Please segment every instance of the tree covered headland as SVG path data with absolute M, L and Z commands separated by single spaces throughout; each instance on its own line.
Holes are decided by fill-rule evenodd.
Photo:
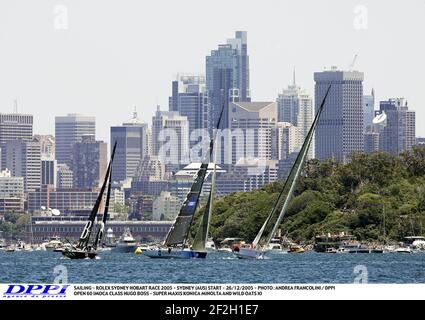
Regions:
M 398 241 L 409 235 L 422 235 L 422 225 L 425 225 L 425 148 L 415 147 L 412 151 L 404 153 L 397 157 L 386 153 L 354 154 L 348 164 L 341 164 L 331 160 L 325 161 L 311 160 L 305 164 L 303 174 L 296 187 L 296 191 L 281 225 L 282 234 L 286 234 L 296 242 L 311 242 L 315 235 L 345 231 L 356 236 L 359 240 L 374 241 L 391 240 Z M 252 241 L 271 209 L 283 185 L 283 180 L 251 192 L 231 194 L 215 201 L 210 230 L 214 238 L 239 237 Z

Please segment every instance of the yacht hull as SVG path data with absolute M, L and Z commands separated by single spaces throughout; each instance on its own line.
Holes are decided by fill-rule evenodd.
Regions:
M 259 250 L 248 248 L 239 248 L 239 250 L 233 252 L 236 257 L 240 259 L 255 259 L 259 260 L 264 259 L 264 255 L 266 254 L 266 251 Z
M 142 255 L 144 255 L 151 258 L 162 259 L 185 259 L 202 258 L 206 258 L 207 254 L 207 252 L 200 252 L 189 250 L 183 250 L 175 249 L 177 250 L 172 250 L 160 248 L 161 249 L 150 249 L 143 252 Z
M 96 258 L 97 254 L 95 251 L 91 251 L 89 252 L 84 250 L 76 249 L 64 249 L 62 252 L 63 255 L 71 259 L 85 259 L 87 258 L 92 259 Z

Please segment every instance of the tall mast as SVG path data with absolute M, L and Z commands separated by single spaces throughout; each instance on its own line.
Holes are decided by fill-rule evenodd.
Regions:
M 317 125 L 331 87 L 329 86 L 308 133 L 300 151 L 290 172 L 282 190 L 279 195 L 277 200 L 270 213 L 253 242 L 254 248 L 260 246 L 264 249 L 269 243 L 274 236 L 286 212 L 288 205 L 304 163 Z M 269 230 L 278 212 L 278 208 L 282 202 L 283 200 L 283 205 L 271 231 L 265 234 L 266 229 Z
M 115 143 L 110 162 L 109 162 L 106 174 L 105 173 L 105 178 L 100 191 L 93 208 L 91 212 L 88 220 L 83 230 L 76 248 L 84 249 L 82 248 L 87 248 L 94 225 L 94 222 L 100 206 L 106 186 L 111 170 L 112 163 L 112 159 L 115 153 L 116 143 Z
M 109 174 L 109 176 L 107 176 L 108 182 L 108 187 L 106 200 L 102 221 L 98 230 L 93 247 L 94 247 L 95 250 L 101 242 L 103 238 L 104 232 L 105 227 L 109 209 L 110 197 L 112 185 L 111 176 L 112 178 L 112 166 L 111 166 Z M 115 142 L 113 150 L 111 157 L 111 164 L 113 161 L 117 142 Z

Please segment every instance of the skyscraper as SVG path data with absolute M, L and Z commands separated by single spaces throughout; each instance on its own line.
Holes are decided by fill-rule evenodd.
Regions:
M 388 152 L 394 155 L 398 155 L 402 152 L 411 150 L 416 142 L 415 135 L 415 111 L 409 110 L 407 101 L 403 98 L 395 98 L 385 101 L 380 101 L 380 113 L 385 113 L 386 123 L 381 132 L 381 150 Z
M 116 152 L 113 164 L 112 175 L 112 180 L 118 182 L 129 178 L 133 178 L 136 170 L 141 160 L 145 156 L 149 154 L 148 135 L 148 125 L 139 119 L 136 111 L 134 111 L 132 119 L 122 124 L 122 126 L 115 126 L 111 127 L 111 151 L 114 146 L 115 142 L 117 142 Z
M 189 131 L 189 135 L 193 134 L 193 131 L 197 129 L 209 129 L 208 121 L 209 103 L 205 85 L 205 76 L 201 75 L 187 75 L 179 74 L 176 80 L 172 82 L 172 95 L 169 100 L 169 111 L 177 111 L 182 116 L 186 116 L 188 120 Z M 201 139 L 190 141 L 190 146 L 194 145 Z
M 77 142 L 81 142 L 83 135 L 95 135 L 95 117 L 87 116 L 76 114 L 67 114 L 69 115 L 55 117 L 55 128 L 56 148 L 55 152 L 57 160 L 59 164 L 65 163 L 71 166 L 71 157 L 73 145 Z
M 307 93 L 295 84 L 295 75 L 294 77 L 294 84 L 283 90 L 281 94 L 279 94 L 277 99 L 278 109 L 278 121 L 292 124 L 298 132 L 296 136 L 296 147 L 300 149 L 309 131 L 313 121 L 313 113 L 314 115 L 312 97 Z M 314 142 L 310 147 L 308 158 L 314 158 Z
M 284 122 L 278 122 L 272 131 L 272 159 L 277 160 L 282 160 L 287 159 L 290 154 L 294 152 L 299 152 L 300 148 L 298 135 L 299 131 L 292 123 Z
M 24 177 L 24 188 L 26 192 L 40 187 L 41 183 L 41 147 L 39 141 L 15 140 L 11 141 L 7 141 L 4 148 L 5 160 L 5 167 L 10 170 L 13 177 Z
M 0 113 L 0 149 L 4 149 L 5 144 L 7 141 L 20 140 L 32 140 L 33 132 L 33 116 L 28 114 L 20 114 L 16 113 L 8 114 L 4 114 Z M 0 150 L 1 156 L 0 169 L 5 169 L 5 152 Z
M 188 162 L 189 142 L 189 134 L 187 117 L 179 115 L 179 113 L 174 111 L 161 111 L 158 105 L 155 115 L 152 119 L 152 131 L 153 151 L 154 155 L 158 155 L 161 161 L 165 163 L 168 169 L 174 170 L 175 169 L 179 169 L 181 164 Z
M 72 151 L 71 159 L 74 183 L 73 184 L 74 188 L 88 188 L 99 187 L 103 181 L 107 165 L 107 144 L 102 141 L 96 141 L 94 135 L 83 135 L 81 142 L 74 143 Z
M 11 212 L 22 212 L 24 209 L 24 179 L 21 177 L 13 177 L 8 169 L 0 172 L 0 215 Z
M 55 137 L 52 135 L 34 135 L 34 140 L 40 142 L 41 146 L 41 151 L 42 157 L 51 158 L 51 159 L 55 159 Z
M 329 71 L 317 72 L 314 74 L 315 86 L 315 106 L 316 112 L 319 107 L 330 84 L 332 86 L 317 128 L 315 137 L 316 157 L 321 160 L 333 158 L 341 162 L 348 162 L 351 154 L 356 151 L 362 152 L 364 147 L 363 122 L 363 73 L 356 71 L 339 71 L 335 66 Z
M 41 158 L 41 185 L 52 185 L 55 189 L 57 186 L 57 175 L 58 171 L 57 162 L 54 158 L 43 156 Z
M 210 129 L 213 129 L 218 120 L 222 108 L 224 108 L 223 119 L 224 129 L 228 124 L 229 110 L 228 108 L 229 102 L 250 102 L 249 75 L 249 57 L 247 51 L 247 31 L 236 31 L 235 38 L 227 40 L 227 44 L 219 45 L 217 50 L 212 50 L 210 55 L 206 57 L 206 83 L 208 94 L 210 101 Z
M 277 120 L 277 106 L 276 102 L 231 102 L 229 106 L 229 122 L 228 126 L 232 131 L 231 143 L 232 159 L 232 163 L 235 164 L 242 158 L 256 158 L 262 160 L 268 160 L 272 159 L 272 131 L 276 124 Z M 238 131 L 243 134 L 238 134 Z
M 375 117 L 375 112 L 374 108 L 375 100 L 375 95 L 374 90 L 373 88 L 370 95 L 364 95 L 363 98 L 363 122 L 364 132 L 366 132 L 371 130 L 373 118 Z
M 72 189 L 73 187 L 73 171 L 69 168 L 67 164 L 58 164 L 57 167 L 58 167 L 57 174 L 57 189 Z

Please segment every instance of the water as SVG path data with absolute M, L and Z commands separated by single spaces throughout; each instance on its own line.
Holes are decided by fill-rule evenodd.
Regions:
M 358 274 L 354 272 L 356 266 L 361 265 L 366 266 L 369 283 L 425 283 L 425 253 L 407 254 L 326 254 L 322 253 L 286 254 L 278 254 L 273 259 L 257 260 L 240 260 L 227 253 L 210 253 L 206 259 L 181 260 L 173 259 L 169 260 L 153 259 L 141 255 L 107 252 L 100 254 L 100 259 L 94 260 L 72 260 L 64 258 L 58 253 L 43 251 L 19 252 L 12 253 L 0 252 L 0 283 L 52 283 L 57 275 L 53 272 L 56 266 L 61 265 L 67 267 L 68 283 L 253 283 L 353 283 Z

